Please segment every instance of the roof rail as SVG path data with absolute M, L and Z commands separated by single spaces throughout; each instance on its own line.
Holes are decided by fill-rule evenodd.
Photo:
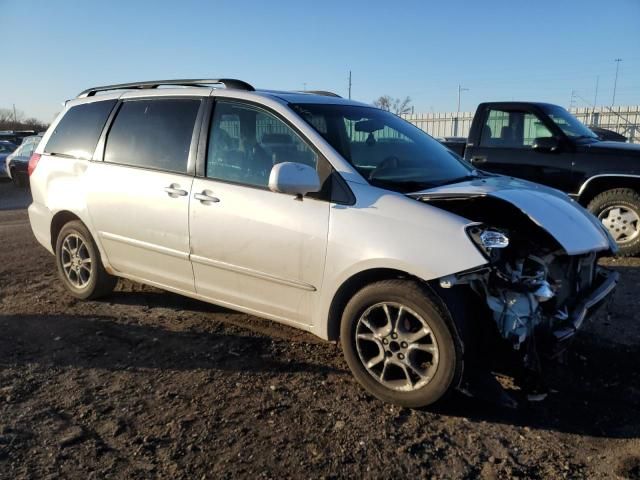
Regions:
M 241 80 L 233 79 L 177 79 L 173 80 L 164 80 L 137 82 L 117 84 L 90 88 L 83 91 L 76 98 L 93 97 L 96 93 L 106 91 L 128 89 L 154 89 L 160 86 L 170 85 L 183 86 L 203 86 L 215 84 L 222 84 L 227 88 L 250 91 L 256 91 L 253 86 Z
M 333 92 L 320 90 L 306 90 L 302 91 L 298 91 L 301 93 L 305 93 L 318 95 L 331 97 L 342 98 L 341 96 Z

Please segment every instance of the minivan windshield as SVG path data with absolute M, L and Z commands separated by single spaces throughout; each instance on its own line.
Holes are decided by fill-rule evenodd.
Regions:
M 559 106 L 549 105 L 542 108 L 555 124 L 569 137 L 573 139 L 589 139 L 598 140 L 598 136 L 575 117 L 565 109 Z
M 423 131 L 392 113 L 372 107 L 335 104 L 292 104 L 292 108 L 319 133 L 365 178 L 373 185 L 392 190 L 406 193 L 474 178 L 478 175 L 474 169 L 456 154 L 446 148 Z

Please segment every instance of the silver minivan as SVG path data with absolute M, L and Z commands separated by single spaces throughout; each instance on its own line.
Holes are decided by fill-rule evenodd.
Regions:
M 459 386 L 472 393 L 495 368 L 497 351 L 508 351 L 504 365 L 518 365 L 516 380 L 530 399 L 544 397 L 544 358 L 563 348 L 616 285 L 618 275 L 597 265 L 598 258 L 614 253 L 617 247 L 599 221 L 563 193 L 528 182 L 479 171 L 419 129 L 391 113 L 326 92 L 289 92 L 258 90 L 238 79 L 205 79 L 131 83 L 89 89 L 67 103 L 32 156 L 28 167 L 33 198 L 28 214 L 36 239 L 56 257 L 60 278 L 71 296 L 91 300 L 111 293 L 119 276 L 307 330 L 323 339 L 340 340 L 349 368 L 365 389 L 382 400 L 413 408 L 431 404 Z

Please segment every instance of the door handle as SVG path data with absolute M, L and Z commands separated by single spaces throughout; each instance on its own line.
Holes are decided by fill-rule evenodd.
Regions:
M 479 156 L 472 156 L 471 158 L 471 162 L 475 164 L 479 164 L 486 163 L 487 161 L 487 156 L 483 156 L 477 155 Z
M 164 190 L 170 197 L 175 198 L 188 195 L 188 191 L 181 189 L 179 184 L 174 183 L 169 186 L 164 188 Z
M 198 193 L 194 194 L 194 198 L 205 204 L 216 203 L 220 202 L 219 198 L 209 195 L 210 191 L 209 193 L 206 189 L 200 193 Z

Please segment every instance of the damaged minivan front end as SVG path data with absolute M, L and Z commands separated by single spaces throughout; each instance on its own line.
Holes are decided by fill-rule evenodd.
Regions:
M 466 284 L 474 293 L 502 339 L 517 355 L 527 376 L 536 378 L 534 390 L 540 390 L 541 378 L 540 356 L 552 356 L 562 351 L 587 318 L 610 297 L 618 280 L 618 273 L 597 265 L 600 256 L 614 254 L 617 247 L 601 224 L 580 206 L 561 193 L 535 184 L 503 177 L 484 176 L 467 182 L 435 188 L 411 194 L 412 198 L 461 216 L 471 221 L 465 232 L 487 260 L 487 265 L 439 278 L 439 286 L 445 290 Z

